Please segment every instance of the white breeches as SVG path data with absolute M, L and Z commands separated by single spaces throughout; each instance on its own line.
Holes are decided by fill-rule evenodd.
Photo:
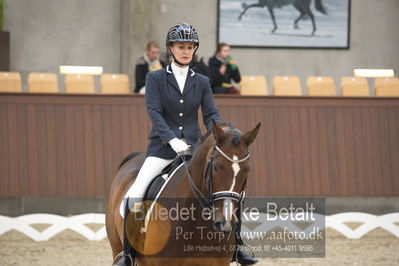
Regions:
M 121 203 L 120 208 L 120 213 L 122 217 L 124 217 L 126 201 L 127 198 L 129 198 L 129 209 L 133 208 L 135 202 L 140 202 L 143 198 L 145 194 L 147 188 L 153 179 L 159 174 L 160 174 L 163 169 L 173 161 L 173 159 L 165 159 L 151 156 L 146 158 L 137 176 L 135 181 L 129 189 Z

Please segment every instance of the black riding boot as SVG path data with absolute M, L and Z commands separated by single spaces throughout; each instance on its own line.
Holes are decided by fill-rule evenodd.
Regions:
M 241 251 L 240 246 L 244 246 L 243 239 L 242 241 L 241 234 L 241 219 L 239 219 L 238 223 L 237 221 L 236 234 L 236 250 L 233 255 L 232 262 L 237 261 L 239 264 L 244 265 L 252 265 L 257 263 L 258 261 L 257 259 L 247 254 L 242 250 Z M 239 212 L 240 214 L 241 212 L 241 207 Z
M 131 247 L 126 235 L 126 226 L 127 220 L 130 210 L 128 206 L 128 201 L 129 199 L 126 200 L 124 219 L 124 234 L 123 247 L 123 251 L 117 256 L 121 258 L 112 266 L 133 266 L 134 262 L 134 258 L 131 254 L 135 254 L 135 250 Z
M 132 258 L 131 260 L 130 255 L 124 253 L 120 255 L 122 257 L 114 264 L 112 265 L 114 266 L 132 266 Z
M 258 261 L 257 259 L 250 256 L 243 251 L 242 250 L 238 250 L 234 253 L 233 257 L 232 262 L 237 261 L 239 264 L 244 265 L 252 265 L 257 263 Z
M 237 238 L 236 244 L 237 248 L 233 255 L 232 262 L 237 261 L 239 264 L 244 265 L 252 265 L 257 263 L 259 261 L 255 258 L 250 256 L 243 251 L 239 248 L 240 246 L 244 245 L 241 238 Z

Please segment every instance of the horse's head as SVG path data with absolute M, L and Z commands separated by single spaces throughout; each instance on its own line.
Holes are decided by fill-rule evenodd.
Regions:
M 209 150 L 208 161 L 208 170 L 206 175 L 208 191 L 211 202 L 214 208 L 214 226 L 218 231 L 229 232 L 232 230 L 237 221 L 237 208 L 239 208 L 244 196 L 244 190 L 246 186 L 248 173 L 251 167 L 250 160 L 250 154 L 248 150 L 249 145 L 255 140 L 260 127 L 260 123 L 253 129 L 243 134 L 237 129 L 232 127 L 222 127 L 213 122 L 213 137 L 215 141 L 214 148 Z

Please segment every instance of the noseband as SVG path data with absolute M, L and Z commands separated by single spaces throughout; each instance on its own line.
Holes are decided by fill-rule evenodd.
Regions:
M 208 186 L 208 194 L 209 195 L 205 196 L 196 185 L 193 180 L 187 166 L 187 162 L 185 161 L 183 155 L 182 157 L 188 177 L 189 183 L 192 191 L 195 196 L 199 201 L 202 207 L 202 208 L 209 207 L 213 210 L 215 205 L 215 201 L 225 199 L 236 201 L 238 204 L 240 206 L 245 196 L 245 192 L 244 190 L 240 193 L 232 191 L 221 191 L 213 192 L 213 183 L 212 176 L 213 178 L 212 168 L 215 150 L 221 154 L 226 159 L 233 163 L 239 163 L 245 161 L 250 157 L 249 151 L 244 158 L 240 159 L 236 159 L 232 158 L 227 155 L 215 144 L 211 158 L 207 162 L 204 176 Z

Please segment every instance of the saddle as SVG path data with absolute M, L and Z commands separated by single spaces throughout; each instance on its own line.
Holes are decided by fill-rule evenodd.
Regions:
M 182 160 L 182 157 L 178 156 L 174 159 L 174 161 L 164 168 L 161 173 L 154 178 L 150 184 L 147 189 L 143 200 L 146 201 L 146 200 L 151 201 L 155 200 L 158 194 L 165 183 L 171 176 L 175 169 L 181 165 L 183 163 L 183 159 L 186 161 L 189 162 L 192 156 L 190 155 L 184 155 Z

